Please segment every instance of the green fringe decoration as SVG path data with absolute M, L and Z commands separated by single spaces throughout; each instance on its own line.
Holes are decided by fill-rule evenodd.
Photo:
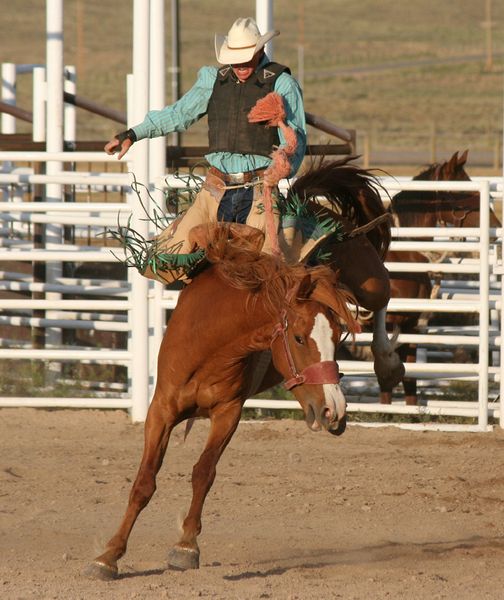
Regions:
M 280 197 L 278 201 L 278 206 L 280 211 L 282 227 L 285 228 L 292 227 L 301 231 L 304 239 L 312 239 L 316 240 L 324 236 L 331 235 L 331 243 L 344 241 L 346 238 L 342 223 L 335 221 L 329 217 L 322 217 L 322 210 L 313 213 L 308 207 L 308 200 L 300 198 L 298 194 L 288 194 L 286 198 Z M 322 243 L 310 260 L 311 264 L 322 264 L 328 262 L 331 256 L 330 252 L 324 251 L 324 244 Z
M 118 225 L 116 230 L 107 229 L 105 234 L 118 241 L 124 252 L 125 257 L 121 259 L 115 255 L 117 259 L 128 267 L 135 267 L 142 275 L 149 266 L 153 273 L 157 274 L 162 271 L 176 271 L 178 275 L 184 274 L 189 275 L 204 258 L 204 249 L 188 254 L 180 253 L 180 244 L 159 251 L 157 239 L 147 240 L 131 226 L 131 215 L 125 227 Z M 192 169 L 189 174 L 182 176 L 176 172 L 175 177 L 184 183 L 184 186 L 175 188 L 168 186 L 165 195 L 166 208 L 171 209 L 172 216 L 166 215 L 156 202 L 147 187 L 137 181 L 133 173 L 132 189 L 136 194 L 145 215 L 145 220 L 153 224 L 157 234 L 166 229 L 174 219 L 183 214 L 187 208 L 193 201 L 201 186 L 203 179 L 194 174 Z M 141 192 L 142 188 L 147 193 L 153 213 L 149 213 L 142 199 Z
M 158 271 L 174 271 L 182 270 L 185 274 L 189 274 L 203 259 L 205 256 L 205 252 L 202 248 L 194 252 L 186 254 L 168 253 L 161 253 L 151 256 L 148 262 L 148 264 L 156 275 Z
M 118 225 L 116 230 L 108 230 L 104 233 L 117 240 L 124 251 L 125 259 L 115 257 L 127 266 L 136 268 L 142 275 L 149 267 L 155 275 L 164 271 L 175 271 L 179 275 L 188 275 L 204 260 L 205 252 L 201 249 L 189 254 L 180 253 L 181 244 L 159 250 L 157 239 L 145 240 L 131 225 L 131 215 L 126 226 Z M 153 225 L 157 233 L 166 229 L 174 218 L 181 216 L 194 200 L 204 181 L 202 177 L 193 173 L 198 164 L 186 175 L 174 174 L 185 185 L 175 188 L 168 186 L 165 195 L 165 204 L 171 215 L 167 215 L 156 202 L 147 187 L 137 181 L 133 173 L 132 189 L 136 194 L 145 215 L 145 220 Z M 301 231 L 304 239 L 316 239 L 331 234 L 331 242 L 337 242 L 345 240 L 342 224 L 322 215 L 322 211 L 313 213 L 308 207 L 308 201 L 294 194 L 283 195 L 278 194 L 274 208 L 279 210 L 282 228 L 293 227 Z M 323 252 L 323 244 L 312 259 L 319 263 L 326 262 L 331 254 Z M 152 215 L 148 212 L 140 193 L 142 189 L 147 193 L 152 211 Z M 263 206 L 259 205 L 259 210 L 264 210 Z
M 334 241 L 343 241 L 344 236 L 342 224 L 328 217 L 324 218 L 321 216 L 321 212 L 311 212 L 308 207 L 308 200 L 302 199 L 297 195 L 288 194 L 286 198 L 282 197 L 278 199 L 278 205 L 281 215 L 283 228 L 294 227 L 298 229 L 302 232 L 304 239 L 317 239 L 328 234 L 336 234 L 333 238 Z

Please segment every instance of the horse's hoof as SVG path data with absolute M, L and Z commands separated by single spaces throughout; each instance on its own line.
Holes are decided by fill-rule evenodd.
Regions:
M 195 549 L 178 546 L 173 547 L 168 554 L 168 567 L 175 570 L 180 570 L 199 569 L 199 550 Z
M 85 577 L 96 580 L 109 581 L 116 579 L 118 576 L 118 570 L 117 566 L 111 566 L 101 562 L 95 561 L 91 563 L 84 569 L 83 574 Z

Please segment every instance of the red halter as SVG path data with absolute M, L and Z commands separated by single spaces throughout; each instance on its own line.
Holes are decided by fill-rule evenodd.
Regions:
M 276 324 L 270 344 L 270 347 L 279 335 L 281 337 L 286 357 L 292 377 L 284 382 L 285 388 L 289 390 L 298 385 L 307 384 L 338 384 L 340 380 L 338 365 L 336 361 L 321 361 L 308 366 L 299 373 L 295 365 L 290 349 L 287 338 L 288 323 L 286 309 L 282 313 L 280 322 Z

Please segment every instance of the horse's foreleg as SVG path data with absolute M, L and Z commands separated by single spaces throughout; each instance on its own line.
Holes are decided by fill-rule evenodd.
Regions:
M 395 350 L 395 341 L 390 341 L 386 329 L 386 307 L 381 310 L 374 312 L 373 321 L 373 341 L 371 345 L 371 349 L 374 357 L 374 370 L 381 390 L 390 390 L 402 380 L 405 372 L 404 366 Z
M 193 493 L 190 508 L 182 526 L 183 533 L 180 539 L 170 552 L 168 558 L 169 567 L 182 570 L 199 568 L 199 548 L 197 542 L 197 537 L 201 531 L 201 516 L 204 502 L 207 494 L 211 487 L 215 477 L 217 464 L 219 459 L 237 427 L 241 412 L 241 404 L 238 402 L 219 406 L 211 413 L 211 427 L 205 448 L 198 461 L 193 467 L 192 478 Z
M 161 466 L 166 450 L 170 435 L 174 425 L 174 419 L 168 419 L 160 404 L 155 397 L 149 410 L 145 425 L 145 433 L 144 450 L 141 463 L 134 483 L 131 490 L 127 510 L 117 532 L 108 542 L 104 553 L 97 557 L 86 570 L 85 574 L 91 577 L 101 579 L 112 579 L 116 577 L 118 572 L 117 561 L 125 554 L 129 535 L 139 514 L 150 500 L 156 488 L 156 476 Z

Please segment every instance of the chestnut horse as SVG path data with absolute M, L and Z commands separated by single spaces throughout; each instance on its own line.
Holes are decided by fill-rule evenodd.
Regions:
M 358 325 L 346 304 L 356 302 L 350 293 L 338 286 L 336 274 L 327 267 L 288 266 L 274 257 L 260 253 L 248 239 L 229 239 L 231 227 L 215 228 L 216 235 L 207 248 L 207 257 L 211 265 L 197 275 L 181 293 L 176 309 L 169 321 L 159 352 L 157 385 L 145 424 L 145 447 L 139 470 L 130 494 L 127 510 L 118 530 L 108 543 L 104 552 L 93 561 L 87 570 L 87 575 L 104 580 L 117 577 L 119 559 L 124 555 L 131 530 L 141 510 L 146 507 L 156 489 L 156 475 L 161 466 L 173 428 L 184 420 L 206 416 L 211 422 L 207 443 L 192 473 L 192 500 L 184 522 L 182 536 L 170 552 L 168 562 L 171 567 L 179 569 L 199 568 L 199 552 L 197 537 L 200 533 L 203 504 L 215 477 L 217 462 L 238 426 L 243 403 L 255 385 L 253 379 L 259 353 L 270 350 L 277 381 L 284 380 L 302 406 L 307 424 L 314 430 L 322 428 L 335 435 L 341 434 L 345 427 L 345 400 L 339 385 L 339 377 L 335 354 L 342 337 L 344 323 L 350 334 L 358 330 Z M 219 311 L 209 310 L 209 303 Z
M 402 191 L 392 198 L 390 210 L 398 227 L 430 227 L 443 226 L 466 227 L 478 227 L 480 220 L 480 198 L 478 192 L 416 191 Z M 410 298 L 430 298 L 432 290 L 430 275 L 426 273 L 390 272 L 391 297 Z M 412 179 L 421 181 L 471 181 L 465 169 L 468 154 L 467 150 L 460 154 L 456 152 L 445 162 L 432 164 Z M 393 313 L 387 314 L 387 322 L 390 329 L 397 328 L 403 333 L 417 333 L 420 313 Z M 419 252 L 411 251 L 405 252 L 389 251 L 386 256 L 387 262 L 429 262 L 428 258 Z M 417 405 L 417 384 L 415 378 L 407 377 L 402 380 L 406 404 Z M 404 343 L 396 348 L 400 358 L 405 362 L 416 362 L 416 344 Z M 391 402 L 393 385 L 380 385 L 380 401 L 387 404 Z M 490 214 L 490 227 L 500 227 L 500 221 L 491 209 Z

